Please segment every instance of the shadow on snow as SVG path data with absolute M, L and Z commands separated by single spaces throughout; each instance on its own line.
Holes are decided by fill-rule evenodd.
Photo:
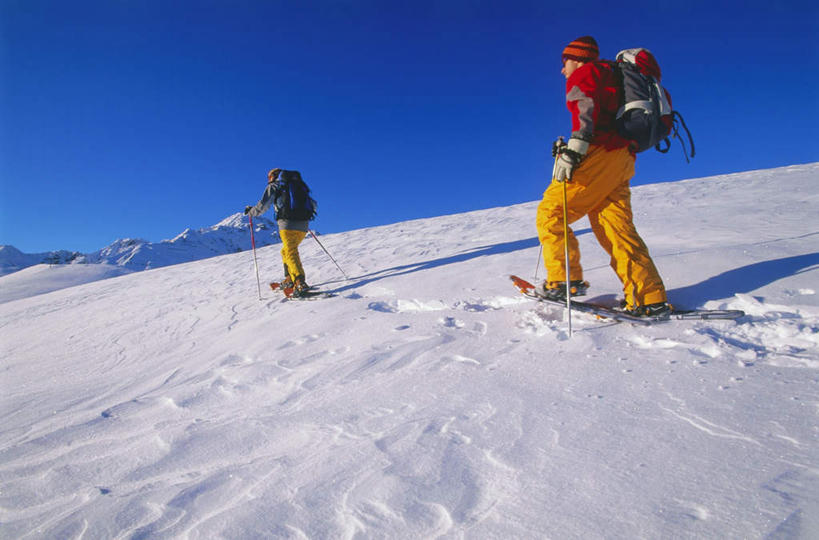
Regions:
M 355 278 L 356 282 L 336 289 L 332 292 L 339 293 L 366 285 L 388 277 L 394 277 L 432 269 L 463 262 L 481 257 L 504 254 L 539 246 L 538 238 L 534 237 L 526 239 L 478 247 L 459 254 L 441 258 L 398 266 L 376 272 Z
M 783 278 L 812 270 L 819 262 L 819 253 L 807 254 L 760 262 L 727 271 L 696 284 L 668 290 L 668 296 L 671 302 L 678 302 L 689 307 L 700 306 L 711 299 L 728 298 L 740 293 L 748 293 Z M 393 267 L 354 278 L 354 282 L 334 290 L 335 294 L 358 288 L 385 278 L 409 274 L 467 261 L 481 257 L 505 254 L 540 246 L 538 237 L 478 247 L 455 255 Z M 591 232 L 590 228 L 574 232 L 577 236 Z
M 710 300 L 721 298 L 728 298 L 740 293 L 748 293 L 783 278 L 812 270 L 819 262 L 819 253 L 812 253 L 803 255 L 788 257 L 760 262 L 733 269 L 707 279 L 699 283 L 685 287 L 669 290 L 668 295 L 672 304 L 676 300 L 687 306 L 700 306 Z

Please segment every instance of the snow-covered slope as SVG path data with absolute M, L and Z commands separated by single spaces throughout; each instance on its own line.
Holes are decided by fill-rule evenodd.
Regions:
M 346 281 L 316 243 L 308 239 L 301 250 L 310 281 L 338 294 L 335 298 L 288 303 L 268 289 L 258 300 L 252 257 L 247 251 L 118 277 L 0 304 L 0 383 L 0 537 L 9 538 L 819 538 L 819 280 L 818 164 L 634 188 L 635 218 L 677 305 L 740 308 L 749 314 L 738 321 L 674 322 L 644 328 L 574 316 L 574 335 L 569 339 L 562 310 L 534 303 L 514 292 L 507 274 L 533 275 L 539 251 L 533 224 L 536 202 L 323 236 L 322 241 L 351 279 Z M 592 299 L 618 293 L 617 281 L 585 222 L 577 225 Z M 273 246 L 258 250 L 263 279 L 280 276 L 279 251 Z
M 21 270 L 5 276 L 0 277 L 0 303 L 16 300 L 105 279 L 130 273 L 132 271 L 122 266 L 101 263 L 97 264 L 65 264 L 59 265 L 39 264 L 27 267 Z
M 197 230 L 187 229 L 172 239 L 154 243 L 138 239 L 121 239 L 96 252 L 84 255 L 76 252 L 61 251 L 35 254 L 25 254 L 11 246 L 0 246 L 0 303 L 40 294 L 132 272 L 178 264 L 251 249 L 248 219 L 239 212 L 211 227 Z M 254 219 L 255 240 L 258 248 L 280 243 L 276 223 L 263 217 Z

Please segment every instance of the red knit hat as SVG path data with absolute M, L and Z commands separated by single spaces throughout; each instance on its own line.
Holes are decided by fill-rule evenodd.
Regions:
M 591 62 L 599 58 L 599 49 L 596 40 L 590 36 L 583 36 L 572 41 L 562 52 L 562 59 L 565 64 L 566 59 L 570 59 L 581 62 Z

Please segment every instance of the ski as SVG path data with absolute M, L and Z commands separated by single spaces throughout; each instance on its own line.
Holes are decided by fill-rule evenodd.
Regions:
M 285 301 L 306 301 L 315 300 L 323 298 L 331 298 L 337 296 L 336 294 L 327 292 L 315 291 L 307 291 L 298 295 L 294 294 L 284 298 Z
M 269 285 L 272 291 L 280 291 L 287 297 L 291 297 L 295 290 L 294 286 L 291 281 L 288 286 L 285 286 L 285 282 L 270 282 Z
M 731 320 L 744 316 L 746 312 L 739 310 L 708 310 L 704 309 L 686 310 L 675 309 L 668 313 L 658 316 L 636 316 L 617 309 L 593 303 L 579 301 L 572 299 L 571 303 L 572 309 L 583 313 L 587 313 L 602 319 L 608 319 L 623 322 L 628 322 L 647 326 L 659 322 L 664 322 L 672 320 L 710 320 L 714 319 Z M 533 299 L 565 308 L 567 302 L 547 299 L 536 294 L 534 285 L 517 276 L 511 274 L 510 278 L 518 290 L 526 296 Z
M 335 294 L 316 290 L 316 288 L 311 286 L 307 291 L 304 291 L 297 295 L 294 286 L 282 286 L 283 282 L 272 282 L 268 284 L 273 291 L 281 291 L 284 295 L 286 300 L 313 300 L 321 298 L 327 298 L 336 296 Z

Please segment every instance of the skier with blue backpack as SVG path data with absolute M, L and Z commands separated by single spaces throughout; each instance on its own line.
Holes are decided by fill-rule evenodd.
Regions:
M 247 206 L 244 211 L 245 215 L 260 216 L 273 206 L 282 244 L 281 253 L 283 261 L 285 277 L 281 283 L 275 283 L 276 288 L 280 287 L 288 296 L 292 295 L 298 297 L 306 294 L 310 288 L 306 281 L 305 274 L 297 248 L 309 232 L 309 221 L 315 218 L 317 207 L 316 201 L 310 196 L 310 190 L 298 171 L 283 170 L 279 168 L 274 168 L 268 172 L 268 183 L 261 199 L 255 206 Z

